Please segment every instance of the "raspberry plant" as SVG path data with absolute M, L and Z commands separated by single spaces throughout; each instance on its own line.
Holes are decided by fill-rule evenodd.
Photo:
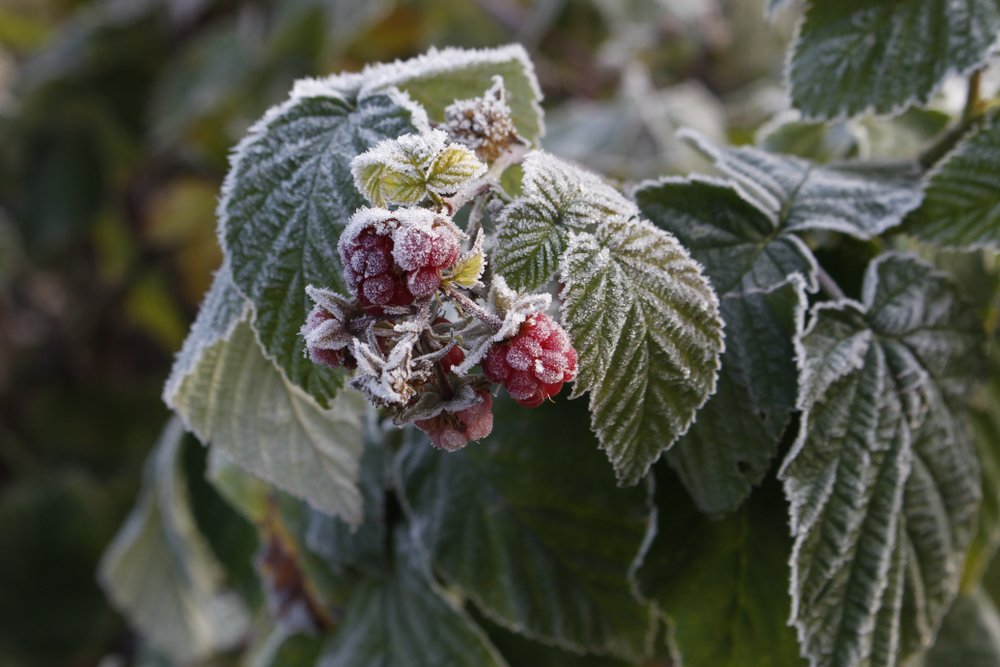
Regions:
M 998 125 L 993 103 L 979 98 L 979 75 L 1000 27 L 1000 6 L 992 0 L 844 3 L 809 0 L 790 59 L 791 100 L 804 117 L 763 137 L 763 148 L 720 146 L 689 130 L 682 137 L 715 165 L 716 175 L 668 176 L 622 188 L 541 148 L 544 125 L 533 68 L 522 48 L 434 51 L 412 60 L 297 83 L 288 101 L 266 113 L 235 150 L 217 213 L 224 259 L 163 392 L 176 415 L 158 444 L 140 502 L 103 561 L 101 580 L 147 639 L 181 664 L 250 643 L 249 659 L 260 665 L 798 665 L 837 667 L 948 664 L 977 641 L 1000 657 L 996 610 L 977 588 L 1000 539 L 996 426 L 995 356 L 987 345 L 997 331 Z M 953 74 L 971 75 L 965 113 L 919 156 L 888 163 L 845 158 L 827 163 L 781 152 L 782 137 L 819 136 L 862 112 L 889 114 L 923 103 Z M 184 429 L 209 446 L 208 476 L 216 490 L 256 526 L 260 544 L 255 561 L 263 600 L 238 592 L 196 528 L 179 455 Z

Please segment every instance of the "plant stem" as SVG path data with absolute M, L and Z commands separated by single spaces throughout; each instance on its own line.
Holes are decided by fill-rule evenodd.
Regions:
M 500 318 L 486 310 L 470 298 L 450 286 L 447 290 L 447 294 L 452 298 L 464 309 L 491 328 L 495 332 L 499 332 L 502 327 L 503 322 Z
M 952 150 L 982 113 L 984 106 L 980 96 L 982 70 L 978 70 L 970 76 L 966 101 L 961 118 L 957 124 L 946 132 L 941 138 L 920 155 L 919 160 L 921 167 L 926 170 L 932 167 Z
M 487 198 L 485 195 L 480 195 L 474 200 L 472 208 L 470 212 L 469 219 L 466 231 L 469 238 L 469 244 L 470 250 L 474 245 L 481 227 L 481 219 L 484 211 Z
M 965 122 L 969 121 L 980 113 L 982 104 L 981 95 L 981 86 L 983 69 L 978 69 L 970 77 L 968 85 L 968 90 L 965 104 L 962 115 L 962 121 Z
M 845 294 L 838 284 L 833 279 L 821 266 L 817 266 L 817 277 L 821 290 L 830 297 L 835 300 L 843 300 L 847 298 Z

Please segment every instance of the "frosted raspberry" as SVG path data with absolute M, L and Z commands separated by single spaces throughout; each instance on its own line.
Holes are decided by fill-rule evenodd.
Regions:
M 481 363 L 484 374 L 491 382 L 503 384 L 512 398 L 524 407 L 537 407 L 547 398 L 560 392 L 564 383 L 572 380 L 576 377 L 577 353 L 572 347 L 568 336 L 561 326 L 544 313 L 536 313 L 524 321 L 514 337 L 492 346 Z
M 349 368 L 356 368 L 356 362 L 348 346 L 349 336 L 344 330 L 343 325 L 335 315 L 324 307 L 318 305 L 309 312 L 305 325 L 301 328 L 301 333 L 306 341 L 306 350 L 309 358 L 314 363 L 332 368 L 344 367 Z
M 487 390 L 481 390 L 476 393 L 480 401 L 455 413 L 444 412 L 430 419 L 416 421 L 415 425 L 430 436 L 431 441 L 435 446 L 448 451 L 455 451 L 465 446 L 468 442 L 478 440 L 490 434 L 493 426 L 492 398 Z
M 460 252 L 459 239 L 453 228 L 445 221 L 426 209 L 403 209 L 393 212 L 382 209 L 360 209 L 352 219 L 339 244 L 345 279 L 351 291 L 365 306 L 406 306 L 416 299 L 429 297 L 440 287 L 442 271 L 452 267 L 457 262 Z

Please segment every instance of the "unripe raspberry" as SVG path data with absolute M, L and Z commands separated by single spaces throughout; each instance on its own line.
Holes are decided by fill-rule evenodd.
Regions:
M 455 451 L 465 446 L 468 442 L 478 440 L 490 434 L 493 426 L 492 398 L 487 390 L 481 390 L 476 393 L 480 401 L 455 413 L 443 412 L 432 418 L 414 422 L 417 427 L 428 434 L 434 446 L 449 451 Z
M 558 394 L 564 383 L 572 380 L 576 377 L 577 353 L 572 347 L 568 336 L 561 326 L 544 313 L 537 313 L 525 320 L 514 337 L 492 346 L 482 362 L 482 369 L 487 379 L 494 383 L 503 384 L 512 398 L 524 407 L 537 407 L 548 397 Z
M 406 306 L 416 299 L 429 297 L 440 287 L 442 271 L 455 265 L 461 252 L 458 236 L 448 222 L 427 209 L 402 209 L 392 212 L 382 209 L 361 209 L 356 213 L 341 239 L 339 248 L 344 268 L 344 275 L 350 289 L 365 306 Z

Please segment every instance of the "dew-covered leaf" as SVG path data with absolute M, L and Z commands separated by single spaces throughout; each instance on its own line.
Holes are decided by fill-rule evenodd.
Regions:
M 247 321 L 243 319 L 224 337 L 201 350 L 193 367 L 177 381 L 165 399 L 203 443 L 222 448 L 234 462 L 264 480 L 306 501 L 325 512 L 356 523 L 361 517 L 361 497 L 356 485 L 361 448 L 361 419 L 364 409 L 363 399 L 354 392 L 344 392 L 326 409 L 292 383 L 265 358 Z
M 394 547 L 389 568 L 378 574 L 364 578 L 354 589 L 348 602 L 343 619 L 318 662 L 316 667 L 382 667 L 402 665 L 409 667 L 441 667 L 447 665 L 475 665 L 479 667 L 506 667 L 506 663 L 479 628 L 460 607 L 446 597 L 432 581 L 417 546 L 412 544 L 404 526 L 398 526 L 393 533 Z
M 619 219 L 607 220 L 592 234 L 581 233 L 571 236 L 560 273 L 563 284 L 562 317 L 580 357 L 574 395 L 590 392 L 591 424 L 614 467 L 619 483 L 634 484 L 643 477 L 651 464 L 689 428 L 697 411 L 714 391 L 724 343 L 717 298 L 698 265 L 672 236 L 646 221 Z
M 671 621 L 674 642 L 684 667 L 792 667 L 802 664 L 794 631 L 786 625 L 789 603 L 784 584 L 788 578 L 787 556 L 790 546 L 780 494 L 769 488 L 755 494 L 741 509 L 720 521 L 711 520 L 694 507 L 671 475 L 657 474 L 658 531 L 635 575 L 641 592 L 655 602 L 661 614 Z
M 862 239 L 872 238 L 901 223 L 904 217 L 921 203 L 922 194 L 915 180 L 892 171 L 885 173 L 863 171 L 858 165 L 820 166 L 798 157 L 773 154 L 749 147 L 719 148 L 697 133 L 686 131 L 682 135 L 715 163 L 716 167 L 735 182 L 750 199 L 773 220 L 774 227 L 785 231 L 832 230 Z
M 828 118 L 857 115 L 867 111 L 895 114 L 907 106 L 925 104 L 949 74 L 965 74 L 984 63 L 1000 29 L 1000 3 L 995 0 L 809 0 L 792 50 L 788 73 L 793 105 L 809 117 Z
M 610 218 L 634 216 L 637 212 L 635 205 L 596 175 L 544 152 L 529 153 L 523 164 L 522 194 L 500 212 L 497 222 L 497 241 L 493 259 L 495 271 L 504 276 L 514 288 L 532 291 L 542 286 L 556 274 L 561 256 L 568 246 L 570 232 L 592 230 Z
M 776 220 L 727 183 L 697 176 L 689 179 L 667 178 L 643 184 L 635 192 L 636 201 L 643 215 L 661 228 L 673 234 L 703 267 L 714 288 L 720 295 L 745 293 L 756 290 L 769 290 L 785 282 L 794 274 L 802 276 L 810 289 L 815 289 L 815 261 L 810 250 L 798 237 L 779 227 Z
M 426 549 L 442 577 L 462 591 L 490 619 L 533 638 L 577 651 L 589 650 L 635 658 L 645 654 L 652 629 L 651 611 L 632 596 L 627 576 L 650 528 L 651 516 L 647 489 L 642 486 L 625 489 L 617 488 L 589 430 L 586 412 L 580 404 L 560 402 L 527 411 L 506 400 L 497 400 L 494 432 L 484 441 L 452 454 L 431 448 L 424 435 L 414 431 L 398 462 L 399 483 L 416 540 Z
M 99 578 L 110 599 L 153 645 L 180 663 L 188 663 L 232 647 L 243 639 L 250 626 L 249 612 L 237 594 L 225 587 L 225 574 L 204 536 L 199 532 L 193 512 L 181 461 L 184 431 L 181 421 L 173 418 L 164 430 L 146 465 L 142 490 L 136 506 L 105 553 L 99 569 Z
M 1000 250 L 1000 182 L 996 176 L 1000 171 L 1000 114 L 993 114 L 959 144 L 929 175 L 923 205 L 912 214 L 908 222 L 907 231 L 922 239 L 941 245 L 959 247 L 988 247 Z
M 951 407 L 977 379 L 982 339 L 976 314 L 964 304 L 945 277 L 916 259 L 886 254 L 871 264 L 863 288 L 863 303 L 846 301 L 819 306 L 801 340 L 800 370 L 802 429 L 781 471 L 791 508 L 791 527 L 796 540 L 792 557 L 792 615 L 804 652 L 815 666 L 892 664 L 899 649 L 930 642 L 957 591 L 962 563 L 974 526 L 979 494 L 979 474 L 963 420 Z
M 796 403 L 797 374 L 793 338 L 802 327 L 806 298 L 801 281 L 796 279 L 767 292 L 759 291 L 721 297 L 720 309 L 726 332 L 726 349 L 723 355 L 717 390 L 701 410 L 691 428 L 666 455 L 666 459 L 676 471 L 701 511 L 710 514 L 729 512 L 739 507 L 768 471 Z
M 372 66 L 365 70 L 364 93 L 383 91 L 393 87 L 403 91 L 425 108 L 431 121 L 443 122 L 445 108 L 454 101 L 468 99 L 480 96 L 493 85 L 493 76 L 503 77 L 507 103 L 511 109 L 513 121 L 520 135 L 532 142 L 537 142 L 544 133 L 543 113 L 540 104 L 542 96 L 530 58 L 524 48 L 516 43 L 498 48 L 471 50 L 453 48 L 433 49 L 426 54 L 410 60 L 393 64 Z
M 291 381 L 322 402 L 331 399 L 339 385 L 326 370 L 306 359 L 299 331 L 312 304 L 304 291 L 308 283 L 340 289 L 343 285 L 337 241 L 349 218 L 364 202 L 355 187 L 350 168 L 351 159 L 382 140 L 410 132 L 425 121 L 409 101 L 396 91 L 358 97 L 358 78 L 347 76 L 299 83 L 288 101 L 270 111 L 252 128 L 235 151 L 219 208 L 220 234 L 236 286 L 253 304 L 253 327 L 268 357 L 273 359 Z

